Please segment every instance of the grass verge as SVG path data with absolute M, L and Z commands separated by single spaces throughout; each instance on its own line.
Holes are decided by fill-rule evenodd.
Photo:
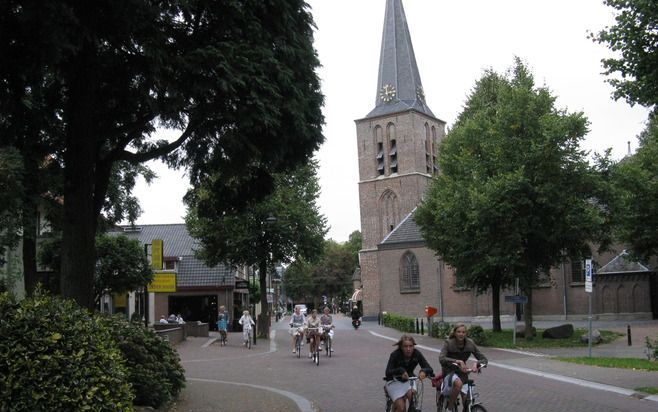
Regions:
M 582 334 L 587 334 L 587 329 L 581 328 L 576 328 L 572 337 L 564 339 L 545 339 L 541 336 L 543 331 L 538 329 L 536 337 L 530 340 L 520 337 L 516 337 L 516 345 L 512 344 L 513 337 L 511 329 L 505 329 L 500 332 L 486 331 L 486 337 L 487 341 L 485 346 L 492 347 L 516 349 L 548 348 L 565 347 L 588 347 L 587 343 L 581 342 L 580 338 Z M 609 343 L 625 335 L 616 332 L 601 330 L 602 339 L 601 343 Z
M 586 365 L 613 368 L 618 368 L 648 371 L 658 371 L 658 362 L 653 362 L 646 359 L 628 358 L 590 357 L 556 357 L 555 359 L 562 361 Z

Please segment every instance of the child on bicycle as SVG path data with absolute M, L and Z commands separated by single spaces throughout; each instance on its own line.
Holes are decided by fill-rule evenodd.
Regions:
M 398 342 L 393 345 L 399 347 L 390 354 L 386 369 L 385 378 L 387 382 L 385 386 L 385 390 L 393 402 L 393 412 L 404 412 L 406 409 L 406 401 L 411 402 L 416 388 L 415 381 L 409 381 L 410 377 L 415 376 L 414 371 L 419 364 L 421 368 L 418 376 L 421 380 L 428 376 L 433 375 L 433 370 L 420 351 L 415 348 L 416 343 L 413 337 L 404 333 Z
M 220 335 L 222 342 L 226 342 L 227 335 L 228 315 L 225 311 L 225 306 L 221 305 L 219 309 L 217 320 L 217 325 Z
M 487 359 L 479 350 L 474 341 L 466 337 L 467 332 L 466 325 L 462 323 L 457 323 L 453 328 L 440 353 L 439 360 L 442 367 L 442 372 L 444 377 L 441 391 L 444 396 L 449 396 L 448 410 L 452 410 L 458 394 L 461 393 L 464 410 L 468 410 L 466 394 L 468 393 L 468 387 L 465 383 L 468 379 L 468 373 L 470 369 L 467 367 L 466 362 L 472 354 L 477 360 L 479 364 L 487 364 Z
M 252 328 L 255 324 L 248 310 L 244 310 L 242 317 L 238 320 L 239 324 L 243 326 L 243 341 L 245 346 L 247 346 L 249 339 L 249 334 Z
M 300 306 L 295 306 L 294 311 L 291 317 L 290 322 L 290 334 L 292 337 L 292 354 L 296 353 L 296 339 L 300 329 L 303 331 L 303 328 L 306 322 L 306 318 L 301 312 Z

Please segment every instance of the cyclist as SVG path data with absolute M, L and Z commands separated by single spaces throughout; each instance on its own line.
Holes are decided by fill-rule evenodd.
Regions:
M 320 322 L 323 328 L 328 330 L 327 336 L 332 342 L 331 348 L 331 352 L 334 352 L 333 345 L 334 328 L 332 316 L 330 314 L 330 310 L 329 306 L 325 306 L 323 310 L 323 314 L 320 318 Z M 320 350 L 322 350 L 322 340 L 320 343 Z
M 223 341 L 226 341 L 228 321 L 229 319 L 228 313 L 225 312 L 225 306 L 221 305 L 218 312 L 217 321 L 218 330 L 220 334 Z
M 478 363 L 487 363 L 487 359 L 479 350 L 477 346 L 472 339 L 466 337 L 467 333 L 467 329 L 465 323 L 457 323 L 452 329 L 448 339 L 445 341 L 440 353 L 439 360 L 442 367 L 443 378 L 442 395 L 449 396 L 448 409 L 450 411 L 455 403 L 458 394 L 461 390 L 462 402 L 465 411 L 468 411 L 467 399 L 468 387 L 465 383 L 468 379 L 467 373 L 470 371 L 465 362 L 473 355 L 478 361 Z
M 241 318 L 239 319 L 238 323 L 243 326 L 243 337 L 244 345 L 247 346 L 249 339 L 249 333 L 251 332 L 251 328 L 255 325 L 255 323 L 250 315 L 249 310 L 244 310 Z
M 307 341 L 310 343 L 309 348 L 309 358 L 311 358 L 316 350 L 317 349 L 316 345 L 319 344 L 320 339 L 319 330 L 321 323 L 320 319 L 317 315 L 317 310 L 313 309 L 309 318 L 306 319 Z
M 399 347 L 391 353 L 386 368 L 385 378 L 387 382 L 385 388 L 386 392 L 393 402 L 393 412 L 405 412 L 406 401 L 412 401 L 413 393 L 417 390 L 415 381 L 408 381 L 409 377 L 414 376 L 414 370 L 420 365 L 420 371 L 418 376 L 421 380 L 428 376 L 433 375 L 433 370 L 421 352 L 415 348 L 416 343 L 413 337 L 404 333 L 395 345 Z
M 292 353 L 296 353 L 296 346 L 295 348 L 297 330 L 304 327 L 306 320 L 305 316 L 301 312 L 300 306 L 295 306 L 294 311 L 291 317 L 290 324 L 290 333 L 292 337 Z

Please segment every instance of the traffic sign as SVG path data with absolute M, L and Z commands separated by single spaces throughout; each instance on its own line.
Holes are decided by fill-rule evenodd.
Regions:
M 504 301 L 508 303 L 512 303 L 519 304 L 517 303 L 525 304 L 529 301 L 527 296 L 517 295 L 507 295 L 505 296 L 504 297 Z
M 586 259 L 585 262 L 585 291 L 588 293 L 592 293 L 593 289 L 592 278 L 592 260 L 590 259 Z

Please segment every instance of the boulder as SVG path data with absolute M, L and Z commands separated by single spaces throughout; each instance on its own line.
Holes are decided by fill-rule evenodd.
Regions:
M 593 329 L 592 332 L 592 344 L 596 344 L 600 343 L 602 339 L 600 331 L 597 329 Z M 583 343 L 588 343 L 588 334 L 586 333 L 582 335 L 581 336 L 580 341 Z
M 566 324 L 547 329 L 542 333 L 542 337 L 546 339 L 564 339 L 573 336 L 574 328 L 572 324 Z

